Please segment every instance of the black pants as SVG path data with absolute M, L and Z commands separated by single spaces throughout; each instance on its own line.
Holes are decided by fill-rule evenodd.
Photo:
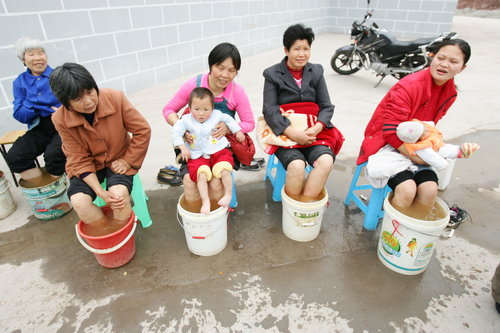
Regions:
M 106 190 L 115 185 L 123 185 L 127 187 L 129 194 L 131 193 L 133 184 L 133 176 L 114 173 L 110 168 L 105 168 L 97 171 L 96 173 L 99 183 L 102 183 L 106 178 Z M 70 184 L 67 193 L 68 196 L 71 200 L 71 196 L 78 193 L 83 193 L 88 195 L 92 197 L 92 201 L 96 199 L 96 194 L 85 181 L 78 177 L 74 176 L 70 180 Z
M 48 173 L 55 175 L 63 175 L 65 168 L 66 158 L 61 147 L 61 139 L 52 122 L 50 117 L 42 117 L 38 125 L 31 129 L 21 137 L 16 140 L 8 152 L 6 158 L 8 164 L 12 171 L 19 173 L 36 167 L 34 161 L 39 155 L 44 154 L 45 167 Z

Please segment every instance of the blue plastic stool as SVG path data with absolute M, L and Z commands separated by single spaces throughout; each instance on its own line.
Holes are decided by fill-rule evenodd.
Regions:
M 135 214 L 141 223 L 142 227 L 146 228 L 152 225 L 152 220 L 149 213 L 147 202 L 148 198 L 143 188 L 141 180 L 137 173 L 133 178 L 133 185 L 132 189 L 131 196 L 133 203 L 133 210 Z M 95 197 L 94 204 L 100 207 L 104 206 L 106 204 L 104 200 L 99 197 Z M 105 179 L 101 185 L 104 189 L 106 186 L 106 181 Z
M 272 200 L 276 202 L 282 202 L 281 191 L 285 184 L 286 178 L 286 171 L 281 163 L 278 158 L 277 159 L 274 154 L 269 156 L 265 175 L 264 180 L 265 182 L 268 178 L 273 188 Z M 306 172 L 309 173 L 312 169 L 312 167 L 308 165 L 306 168 Z M 275 172 L 272 171 L 275 169 Z
M 229 205 L 230 208 L 236 208 L 238 205 L 237 197 L 236 192 L 235 182 L 234 177 L 234 173 L 231 173 L 232 179 L 232 197 L 231 201 Z
M 352 200 L 362 211 L 365 214 L 363 227 L 368 230 L 375 230 L 378 224 L 378 220 L 384 216 L 383 206 L 383 202 L 388 193 L 392 190 L 390 188 L 387 184 L 384 188 L 374 188 L 369 184 L 357 185 L 358 179 L 363 168 L 368 163 L 366 162 L 357 166 L 346 198 L 344 203 L 347 207 Z M 371 194 L 369 200 L 368 205 L 354 192 L 359 190 L 371 190 Z

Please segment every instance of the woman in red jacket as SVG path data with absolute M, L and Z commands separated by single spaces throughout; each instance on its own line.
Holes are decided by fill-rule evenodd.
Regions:
M 365 130 L 365 136 L 357 162 L 359 164 L 366 162 L 370 156 L 376 153 L 379 149 L 388 144 L 407 156 L 418 166 L 418 170 L 414 172 L 407 170 L 397 173 L 389 179 L 388 184 L 394 191 L 394 195 L 392 203 L 396 208 L 403 209 L 408 208 L 414 203 L 429 207 L 433 206 L 437 193 L 437 174 L 419 158 L 408 154 L 403 144 L 396 135 L 396 129 L 399 123 L 413 119 L 437 123 L 446 113 L 455 100 L 457 95 L 454 80 L 454 76 L 460 73 L 465 68 L 471 53 L 469 44 L 461 39 L 445 40 L 434 48 L 434 55 L 430 68 L 410 75 L 401 80 L 390 90 L 379 104 Z

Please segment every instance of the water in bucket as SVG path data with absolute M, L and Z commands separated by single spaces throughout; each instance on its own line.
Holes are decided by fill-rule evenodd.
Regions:
M 115 232 L 123 228 L 129 220 L 119 220 L 113 217 L 113 210 L 103 210 L 104 216 L 103 218 L 98 220 L 91 223 L 86 223 L 82 224 L 82 232 L 89 236 L 93 236 L 94 237 L 107 235 Z
M 201 199 L 192 201 L 185 200 L 184 196 L 181 196 L 181 202 L 180 202 L 183 208 L 187 211 L 193 213 L 200 213 L 202 203 Z M 211 206 L 210 210 L 213 211 L 219 208 L 220 207 L 218 204 L 218 200 L 210 200 L 210 206 Z
M 108 268 L 116 268 L 124 265 L 131 261 L 135 254 L 135 242 L 134 233 L 137 225 L 135 216 L 132 210 L 130 218 L 123 224 L 121 228 L 114 232 L 100 236 L 87 235 L 89 225 L 79 221 L 75 226 L 76 235 L 81 245 L 89 251 L 93 253 L 99 265 Z M 106 215 L 111 215 L 113 210 L 108 206 L 100 207 Z
M 220 252 L 226 247 L 227 241 L 227 228 L 228 208 L 218 206 L 216 201 L 211 203 L 212 208 L 217 207 L 208 214 L 203 214 L 199 213 L 201 205 L 197 206 L 193 203 L 184 199 L 184 193 L 179 199 L 177 207 L 179 223 L 184 230 L 185 235 L 188 248 L 192 253 L 202 256 L 209 256 L 214 255 Z
M 377 252 L 379 260 L 387 267 L 396 272 L 407 275 L 413 275 L 421 273 L 426 269 L 431 259 L 439 237 L 448 223 L 449 219 L 449 210 L 446 204 L 440 198 L 436 198 L 436 217 L 432 220 L 417 219 L 406 215 L 394 208 L 391 203 L 392 194 L 387 196 L 384 202 L 384 216 L 378 246 Z M 422 212 L 413 212 L 414 215 L 422 214 Z
M 393 208 L 394 208 L 401 213 L 414 219 L 428 221 L 434 221 L 439 220 L 445 218 L 448 210 L 443 207 L 436 202 L 434 204 L 431 208 L 427 206 L 415 202 L 409 207 L 404 207 L 406 208 L 396 206 L 392 201 L 393 194 L 389 197 L 389 201 Z
M 36 218 L 43 220 L 52 220 L 63 216 L 69 212 L 72 208 L 69 199 L 66 194 L 67 183 L 67 179 L 65 175 L 55 179 L 43 168 L 41 168 L 42 176 L 37 179 L 31 180 L 27 180 L 21 179 L 19 183 L 24 197 L 26 198 L 32 209 Z
M 288 196 L 283 186 L 282 193 L 282 203 L 283 207 L 282 218 L 282 226 L 284 234 L 289 238 L 296 241 L 305 242 L 310 241 L 318 237 L 320 230 L 323 216 L 328 204 L 328 193 L 325 187 L 319 200 L 310 202 L 297 201 Z

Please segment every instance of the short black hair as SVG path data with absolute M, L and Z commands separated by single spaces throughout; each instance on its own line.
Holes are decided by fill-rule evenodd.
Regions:
M 290 50 L 291 46 L 298 40 L 307 40 L 310 47 L 315 37 L 313 30 L 309 27 L 306 27 L 302 24 L 296 24 L 287 28 L 283 36 L 283 44 L 286 49 Z
M 226 43 L 221 43 L 214 47 L 210 53 L 208 57 L 209 70 L 211 70 L 212 66 L 220 64 L 228 58 L 232 59 L 234 67 L 239 71 L 241 66 L 241 57 L 239 52 L 236 46 L 230 43 L 224 42 Z
M 192 101 L 194 98 L 203 99 L 209 96 L 211 103 L 213 109 L 214 103 L 214 96 L 212 92 L 208 89 L 204 87 L 198 87 L 194 89 L 191 91 L 189 98 L 188 106 L 191 107 Z
M 50 76 L 50 83 L 51 89 L 56 98 L 67 108 L 70 109 L 69 101 L 77 98 L 83 94 L 87 90 L 95 89 L 99 93 L 98 87 L 94 79 L 88 70 L 82 65 L 75 63 L 70 63 L 68 62 L 54 69 Z
M 471 50 L 470 46 L 465 40 L 456 38 L 458 39 L 448 39 L 431 46 L 431 50 L 430 50 L 434 55 L 438 53 L 438 52 L 442 47 L 452 45 L 456 45 L 460 49 L 464 56 L 464 65 L 469 61 L 471 54 Z

